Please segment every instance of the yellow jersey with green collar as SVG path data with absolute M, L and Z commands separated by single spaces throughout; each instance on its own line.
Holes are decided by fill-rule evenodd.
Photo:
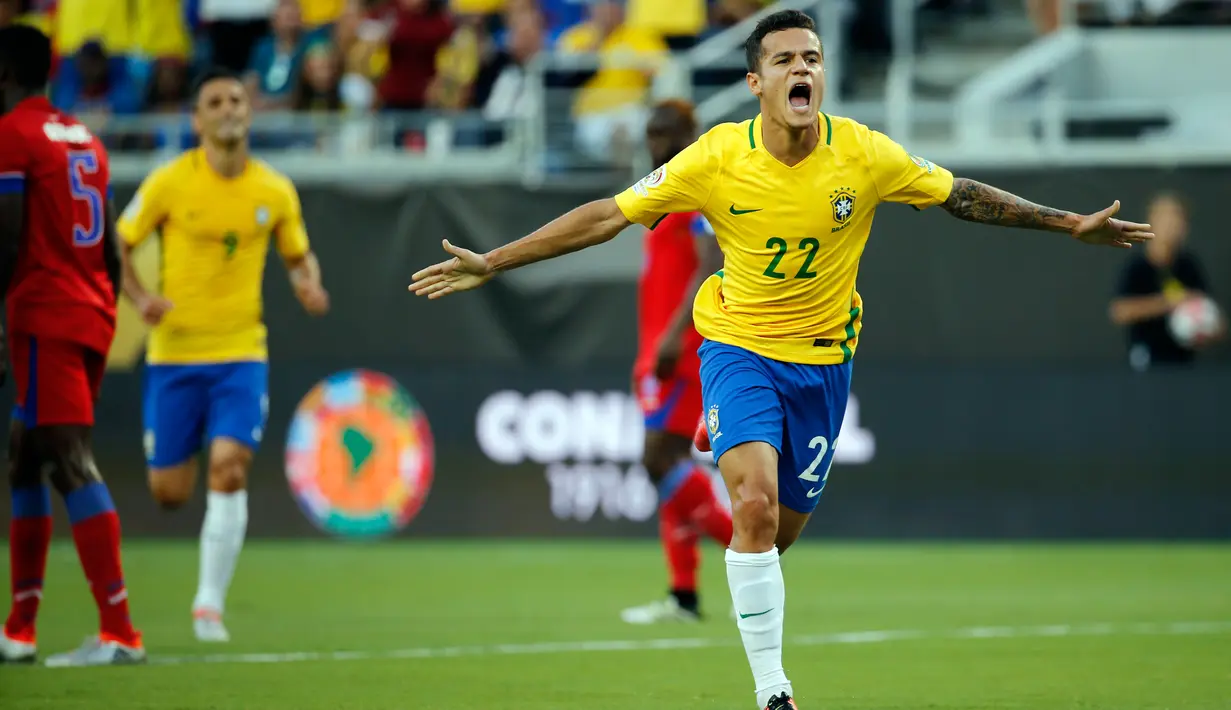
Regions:
M 250 158 L 242 174 L 233 179 L 222 178 L 210 167 L 201 148 L 191 150 L 149 174 L 117 222 L 117 232 L 127 244 L 135 246 L 155 233 L 161 238 L 160 293 L 174 306 L 150 334 L 146 361 L 155 364 L 203 364 L 267 359 L 266 330 L 263 320 L 262 282 L 271 240 L 284 258 L 302 257 L 310 249 L 298 196 L 292 181 L 263 162 Z
M 760 116 L 741 123 L 724 123 L 713 128 L 677 156 L 614 198 L 627 219 L 650 227 L 667 212 L 701 211 L 711 224 L 724 256 L 724 269 L 705 281 L 694 301 L 694 323 L 704 338 L 746 349 L 773 360 L 804 364 L 832 364 L 850 361 L 857 347 L 863 314 L 862 300 L 855 287 L 858 265 L 872 226 L 876 206 L 883 202 L 900 202 L 922 209 L 944 202 L 949 197 L 954 176 L 943 168 L 911 154 L 888 137 L 850 119 L 820 114 L 820 141 L 811 155 L 790 168 L 762 148 Z

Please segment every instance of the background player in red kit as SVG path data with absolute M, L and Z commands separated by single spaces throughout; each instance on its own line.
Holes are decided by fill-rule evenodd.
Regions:
M 710 537 L 726 548 L 732 537 L 731 515 L 716 497 L 708 475 L 691 457 L 692 436 L 702 408 L 699 350 L 702 340 L 692 324 L 692 304 L 701 281 L 722 267 L 722 256 L 708 223 L 699 213 L 678 213 L 664 216 L 645 237 L 645 259 L 639 285 L 639 349 L 634 371 L 634 386 L 645 417 L 646 434 L 643 464 L 659 491 L 659 530 L 671 577 L 670 594 L 666 599 L 623 610 L 622 617 L 627 623 L 646 624 L 667 621 L 694 621 L 698 619 L 697 577 L 700 535 Z M 647 127 L 647 141 L 655 166 L 662 166 L 696 139 L 697 126 L 691 105 L 674 100 L 656 105 Z
M 35 627 L 52 527 L 49 483 L 63 496 L 78 554 L 100 614 L 100 633 L 75 651 L 49 658 L 48 665 L 103 665 L 140 662 L 146 658 L 140 633 L 131 625 L 120 554 L 120 526 L 110 495 L 95 466 L 90 440 L 95 404 L 114 332 L 120 267 L 113 208 L 108 194 L 109 166 L 104 146 L 80 123 L 52 107 L 45 97 L 51 61 L 50 41 L 42 33 L 25 25 L 0 28 L 0 271 L 0 292 L 5 293 L 9 331 L 8 339 L 16 397 L 10 436 L 10 480 L 13 516 L 9 539 L 13 604 L 0 637 L 0 659 L 28 663 L 36 658 Z

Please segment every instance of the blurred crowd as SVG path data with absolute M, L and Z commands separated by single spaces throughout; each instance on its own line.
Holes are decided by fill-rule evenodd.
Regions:
M 115 116 L 184 115 L 193 75 L 208 65 L 226 65 L 246 78 L 257 111 L 302 116 L 361 115 L 422 110 L 454 112 L 469 109 L 493 124 L 522 115 L 530 109 L 526 68 L 541 52 L 598 57 L 570 72 L 555 72 L 548 86 L 576 89 L 570 109 L 578 144 L 588 153 L 611 154 L 611 139 L 637 124 L 657 69 L 668 53 L 685 49 L 761 10 L 770 0 L 0 0 L 0 24 L 17 21 L 38 25 L 52 37 L 58 58 L 51 100 L 100 131 Z M 851 4 L 847 46 L 855 53 L 889 53 L 889 0 L 860 0 Z M 1103 0 L 1091 3 L 1119 23 L 1142 17 L 1159 19 L 1200 5 L 1216 13 L 1231 6 L 1229 0 Z M 107 141 L 129 149 L 182 143 L 183 127 L 176 136 L 143 129 L 117 139 L 111 129 Z M 920 7 L 956 15 L 989 13 L 991 0 L 926 0 Z M 1059 0 L 1024 0 L 1043 32 L 1051 28 Z M 394 138 L 406 147 L 421 149 L 425 132 L 406 129 Z M 487 144 L 498 140 L 485 122 L 470 133 L 470 140 Z M 743 74 L 738 68 L 710 78 L 716 83 L 735 81 Z M 294 144 L 293 130 L 282 138 Z
M 210 65 L 226 66 L 245 76 L 258 111 L 351 112 L 479 109 L 489 120 L 505 119 L 525 110 L 524 69 L 544 49 L 614 57 L 583 73 L 575 113 L 606 112 L 641 101 L 653 74 L 653 57 L 689 46 L 761 9 L 764 0 L 0 0 L 0 23 L 16 21 L 38 25 L 52 36 L 58 60 L 51 97 L 55 105 L 78 114 L 90 125 L 99 125 L 111 116 L 183 113 L 194 73 Z M 631 69 L 618 58 L 634 55 Z

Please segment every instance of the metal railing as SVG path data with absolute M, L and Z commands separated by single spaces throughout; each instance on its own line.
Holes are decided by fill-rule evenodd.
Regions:
M 454 112 L 302 113 L 280 111 L 255 114 L 249 135 L 254 152 L 279 169 L 293 174 L 296 180 L 379 182 L 410 180 L 428 174 L 443 178 L 477 175 L 504 178 L 517 175 L 521 169 L 524 123 L 516 120 L 491 121 L 478 111 Z M 86 115 L 83 120 L 104 142 L 111 154 L 111 174 L 119 179 L 139 180 L 154 166 L 197 144 L 188 115 L 111 116 L 101 119 Z

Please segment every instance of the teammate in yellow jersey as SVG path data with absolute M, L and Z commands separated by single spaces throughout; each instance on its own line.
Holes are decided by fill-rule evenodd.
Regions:
M 863 305 L 855 287 L 857 268 L 878 203 L 903 202 L 921 209 L 938 205 L 962 220 L 1061 233 L 1087 243 L 1124 247 L 1152 237 L 1149 226 L 1114 219 L 1120 203 L 1088 216 L 1048 208 L 952 173 L 908 152 L 891 139 L 851 120 L 818 112 L 825 87 L 823 51 L 809 16 L 789 9 L 763 18 L 746 42 L 747 82 L 760 104 L 760 114 L 748 122 L 718 125 L 672 160 L 618 196 L 583 205 L 520 240 L 481 255 L 444 242 L 450 259 L 415 273 L 410 291 L 433 298 L 478 287 L 500 272 L 606 242 L 633 222 L 650 225 L 665 213 L 700 210 L 713 227 L 725 260 L 724 269 L 707 280 L 694 301 L 694 322 L 704 341 L 700 348 L 703 401 L 709 439 L 733 503 L 734 536 L 726 555 L 728 579 L 755 685 L 758 708 L 794 710 L 793 689 L 781 666 L 785 589 L 778 555 L 798 538 L 824 486 L 845 409 Z
M 148 345 L 144 389 L 144 435 L 151 493 L 160 506 L 176 508 L 190 500 L 198 470 L 197 453 L 208 444 L 208 496 L 201 536 L 199 587 L 192 608 L 196 637 L 204 642 L 230 640 L 222 619 L 226 594 L 243 544 L 248 519 L 246 478 L 254 453 L 260 444 L 268 413 L 266 329 L 262 319 L 262 282 L 271 238 L 287 267 L 296 296 L 310 315 L 322 315 L 328 310 L 328 295 L 322 286 L 318 263 L 309 246 L 297 193 L 290 180 L 262 162 L 249 157 L 248 136 L 251 113 L 249 98 L 237 75 L 211 70 L 197 84 L 192 124 L 202 143 L 149 175 L 118 222 L 124 266 L 123 289 L 152 329 Z M 155 233 L 162 239 L 161 296 L 144 287 L 131 265 L 131 250 Z

